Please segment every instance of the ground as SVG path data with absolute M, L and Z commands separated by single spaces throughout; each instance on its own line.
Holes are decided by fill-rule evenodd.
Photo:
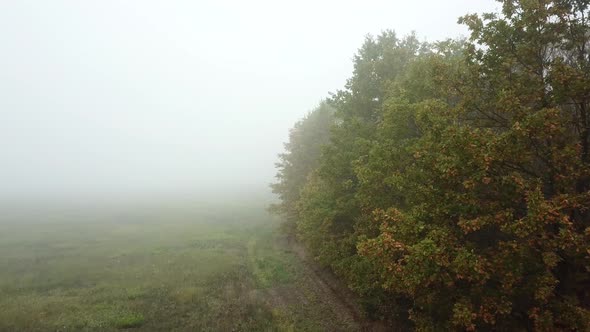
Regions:
M 374 326 L 364 320 L 353 296 L 328 272 L 317 266 L 300 245 L 286 239 L 278 229 L 278 221 L 265 213 L 263 208 L 207 206 L 182 210 L 158 208 L 95 214 L 90 218 L 86 212 L 14 217 L 0 220 L 0 331 L 117 331 L 121 330 L 160 331 L 342 331 L 373 330 Z

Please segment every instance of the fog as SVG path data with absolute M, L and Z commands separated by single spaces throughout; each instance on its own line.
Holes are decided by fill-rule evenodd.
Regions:
M 376 34 L 385 29 L 394 29 L 400 36 L 415 31 L 421 39 L 433 40 L 466 34 L 466 29 L 454 23 L 462 14 L 494 10 L 498 6 L 490 1 L 457 0 L 449 1 L 309 1 L 130 1 L 112 0 L 90 1 L 19 1 L 0 1 L 0 201 L 5 202 L 24 202 L 50 200 L 117 200 L 164 197 L 230 196 L 255 192 L 267 192 L 275 173 L 274 164 L 292 125 L 330 92 L 343 87 L 352 70 L 352 57 L 367 34 Z

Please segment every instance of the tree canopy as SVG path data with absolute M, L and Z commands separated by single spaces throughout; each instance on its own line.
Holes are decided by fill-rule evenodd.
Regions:
M 590 0 L 502 0 L 502 12 L 463 16 L 459 21 L 471 31 L 469 39 L 423 43 L 414 35 L 399 38 L 392 30 L 366 39 L 354 59 L 354 73 L 343 89 L 334 93 L 322 107 L 335 109 L 326 120 L 312 114 L 294 127 L 279 166 L 279 182 L 273 186 L 281 199 L 282 211 L 289 211 L 290 231 L 297 234 L 318 260 L 332 269 L 362 296 L 368 314 L 421 330 L 589 330 L 590 316 Z

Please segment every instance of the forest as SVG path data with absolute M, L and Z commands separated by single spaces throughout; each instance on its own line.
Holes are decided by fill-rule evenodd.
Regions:
M 500 12 L 465 15 L 458 20 L 471 32 L 466 38 L 426 42 L 415 34 L 400 36 L 391 30 L 366 38 L 353 59 L 354 69 L 345 86 L 328 96 L 291 129 L 288 143 L 279 158 L 277 180 L 271 187 L 281 200 L 270 208 L 283 217 L 282 230 L 305 245 L 316 261 L 333 271 L 359 298 L 366 315 L 401 330 L 436 331 L 589 331 L 590 319 L 590 0 L 502 0 Z

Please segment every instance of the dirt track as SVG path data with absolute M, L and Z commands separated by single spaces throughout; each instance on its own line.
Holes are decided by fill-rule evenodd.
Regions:
M 283 237 L 278 239 L 275 244 L 276 250 L 281 250 L 292 253 L 298 258 L 300 271 L 300 275 L 294 283 L 272 287 L 262 290 L 258 290 L 259 294 L 271 308 L 285 312 L 295 312 L 300 316 L 312 315 L 320 318 L 322 331 L 388 331 L 381 323 L 368 321 L 357 304 L 355 295 L 329 271 L 321 267 L 308 256 L 303 246 L 296 242 Z

